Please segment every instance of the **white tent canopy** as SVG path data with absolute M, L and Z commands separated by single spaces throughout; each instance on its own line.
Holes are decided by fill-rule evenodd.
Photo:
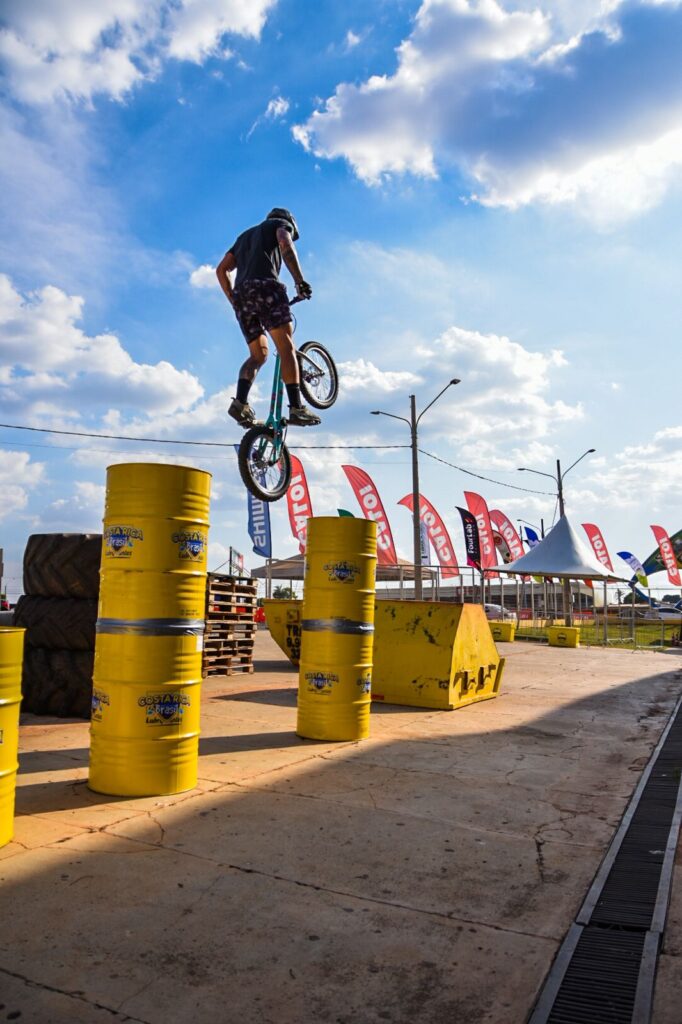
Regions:
M 578 535 L 569 522 L 566 516 L 562 516 L 554 527 L 541 542 L 523 556 L 508 564 L 494 567 L 499 573 L 504 573 L 572 579 L 599 580 L 606 582 L 624 581 L 625 577 L 616 576 L 600 563 L 590 548 Z

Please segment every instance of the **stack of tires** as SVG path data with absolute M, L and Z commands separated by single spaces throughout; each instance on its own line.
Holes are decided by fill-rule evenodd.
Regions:
M 98 534 L 37 534 L 29 537 L 24 557 L 24 595 L 19 600 L 14 611 L 14 625 L 26 628 L 22 687 L 23 695 L 22 710 L 41 715 L 90 718 L 102 537 Z

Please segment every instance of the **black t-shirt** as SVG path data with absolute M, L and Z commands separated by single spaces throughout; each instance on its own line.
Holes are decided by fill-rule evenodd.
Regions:
M 283 227 L 289 231 L 289 225 L 283 220 L 267 219 L 261 223 L 244 231 L 230 248 L 237 264 L 237 272 L 235 287 L 239 287 L 244 281 L 253 279 L 278 280 L 282 260 L 276 236 L 278 228 Z

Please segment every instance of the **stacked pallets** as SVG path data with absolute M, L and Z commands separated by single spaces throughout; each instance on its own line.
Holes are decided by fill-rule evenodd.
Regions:
M 220 675 L 230 675 L 237 672 L 253 672 L 253 650 L 256 627 L 255 618 L 257 581 L 246 578 L 213 574 L 208 574 L 207 585 L 206 627 L 204 639 L 203 676 Z

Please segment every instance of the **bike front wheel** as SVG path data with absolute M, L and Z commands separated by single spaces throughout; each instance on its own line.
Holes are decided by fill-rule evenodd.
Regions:
M 240 474 L 247 489 L 256 497 L 267 502 L 275 501 L 284 496 L 289 486 L 291 475 L 291 459 L 286 445 L 282 443 L 278 455 L 272 429 L 261 424 L 250 428 L 243 436 L 239 447 L 238 458 Z
M 300 386 L 303 396 L 315 409 L 326 409 L 332 406 L 338 397 L 338 372 L 333 358 L 323 345 L 315 341 L 308 341 L 303 344 L 297 352 L 300 374 Z

